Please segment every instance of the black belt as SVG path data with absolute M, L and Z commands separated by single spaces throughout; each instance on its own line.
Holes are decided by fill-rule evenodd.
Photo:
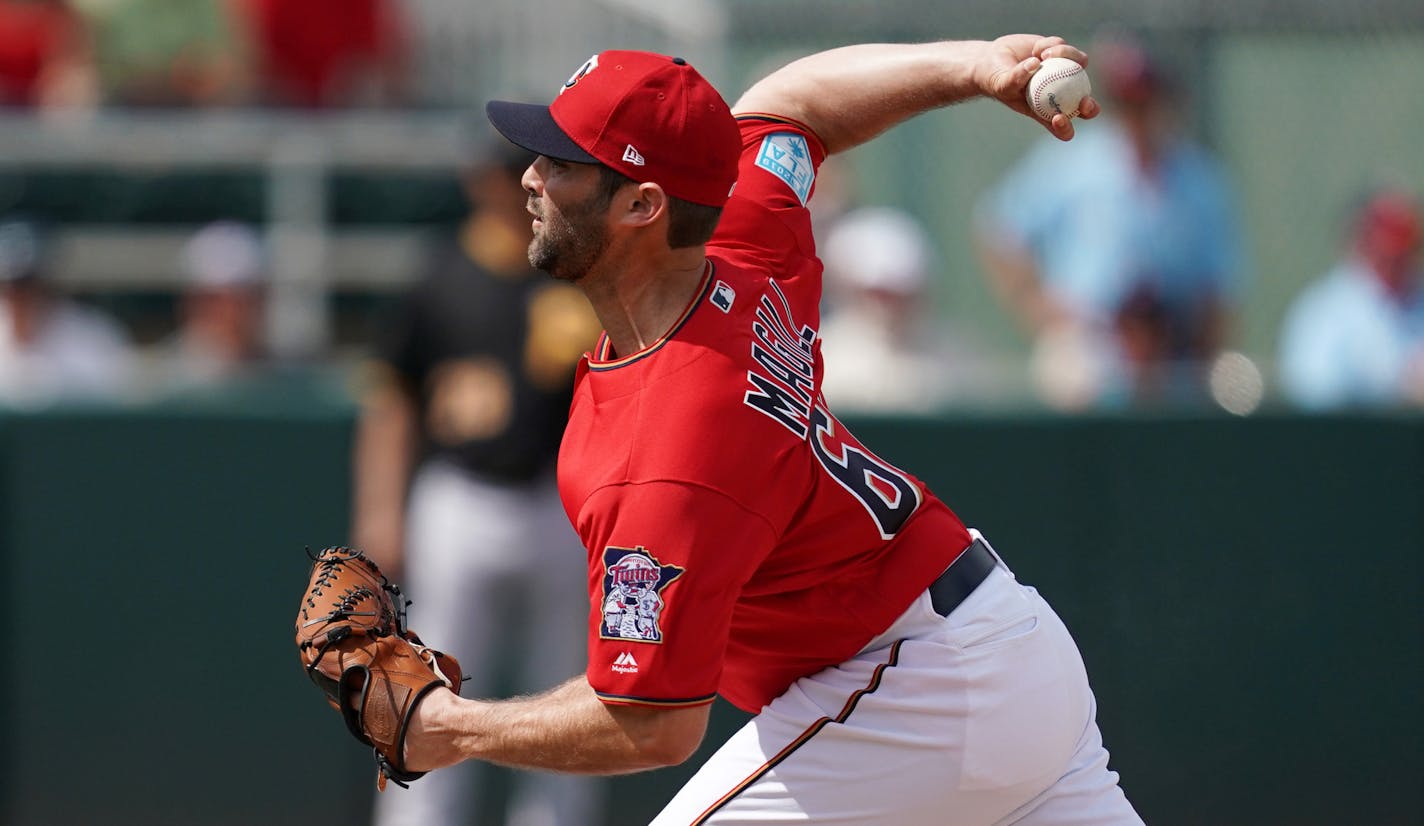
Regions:
M 940 616 L 947 616 L 984 581 L 997 565 L 997 558 L 982 539 L 975 539 L 928 588 L 934 609 Z

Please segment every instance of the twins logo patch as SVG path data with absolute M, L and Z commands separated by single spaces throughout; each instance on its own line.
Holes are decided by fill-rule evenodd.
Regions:
M 641 545 L 630 549 L 610 546 L 604 549 L 604 563 L 601 638 L 657 643 L 664 641 L 659 619 L 665 604 L 660 593 L 684 572 L 683 568 L 672 565 L 663 565 Z
M 780 179 L 796 194 L 800 202 L 805 205 L 814 181 L 815 172 L 806 140 L 802 135 L 794 133 L 775 133 L 765 137 L 757 154 L 756 165 L 766 170 Z

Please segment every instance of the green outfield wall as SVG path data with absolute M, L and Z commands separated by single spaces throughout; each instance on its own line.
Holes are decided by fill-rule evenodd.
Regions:
M 987 535 L 1024 581 L 1039 586 L 1079 638 L 1100 702 L 1100 722 L 1127 792 L 1152 824 L 1407 824 L 1424 817 L 1424 614 L 1420 600 L 1424 551 L 1424 418 L 1250 418 L 868 420 L 853 423 L 862 439 L 921 477 Z M 0 756 L 0 821 L 13 826 L 364 823 L 373 791 L 371 763 L 300 673 L 290 624 L 307 569 L 303 550 L 345 539 L 352 411 L 337 404 L 303 411 L 162 408 L 73 410 L 0 417 L 0 547 L 9 574 L 5 609 L 15 633 L 2 665 L 6 738 Z M 610 781 L 607 825 L 643 824 L 692 770 L 690 766 Z M 741 717 L 719 704 L 710 740 L 723 738 Z

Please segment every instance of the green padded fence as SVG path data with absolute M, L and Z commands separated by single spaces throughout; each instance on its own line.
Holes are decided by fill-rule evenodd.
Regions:
M 1100 723 L 1128 794 L 1152 824 L 1400 824 L 1421 822 L 1424 767 L 1421 559 L 1424 554 L 1424 419 L 1379 418 L 1265 418 L 868 420 L 852 423 L 860 438 L 925 480 L 1057 606 L 1080 641 L 1100 703 Z M 348 504 L 351 409 L 335 404 L 295 413 L 276 405 L 240 410 L 171 407 L 19 414 L 0 419 L 0 549 L 7 567 L 11 649 L 1 668 L 8 737 L 0 756 L 0 821 L 14 826 L 364 823 L 372 795 L 372 766 L 300 673 L 291 639 L 291 618 L 307 565 L 302 549 L 344 539 Z M 610 780 L 607 826 L 645 823 L 696 765 Z M 719 705 L 704 756 L 743 718 Z

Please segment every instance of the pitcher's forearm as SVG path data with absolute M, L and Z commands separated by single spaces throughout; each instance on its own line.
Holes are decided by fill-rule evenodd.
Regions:
M 978 96 L 992 98 L 1039 123 L 1062 141 L 1073 138 L 1073 120 L 1060 113 L 1047 122 L 1030 113 L 1024 96 L 1029 80 L 1046 58 L 1063 57 L 1086 65 L 1087 54 L 1056 37 L 1013 33 L 991 41 L 947 41 L 919 44 L 864 44 L 833 49 L 802 58 L 770 74 L 747 91 L 733 108 L 738 113 L 760 112 L 793 118 L 812 128 L 832 155 L 849 149 L 918 114 Z M 1079 107 L 1079 117 L 1090 120 L 1100 112 L 1096 101 L 1086 96 Z
M 621 774 L 674 765 L 690 757 L 704 736 L 709 710 L 707 705 L 671 708 L 605 705 L 595 694 L 585 678 L 580 676 L 539 695 L 496 701 L 466 700 L 447 692 L 432 693 L 417 707 L 405 748 L 409 767 L 418 771 L 446 766 L 472 758 L 510 767 L 582 774 Z

